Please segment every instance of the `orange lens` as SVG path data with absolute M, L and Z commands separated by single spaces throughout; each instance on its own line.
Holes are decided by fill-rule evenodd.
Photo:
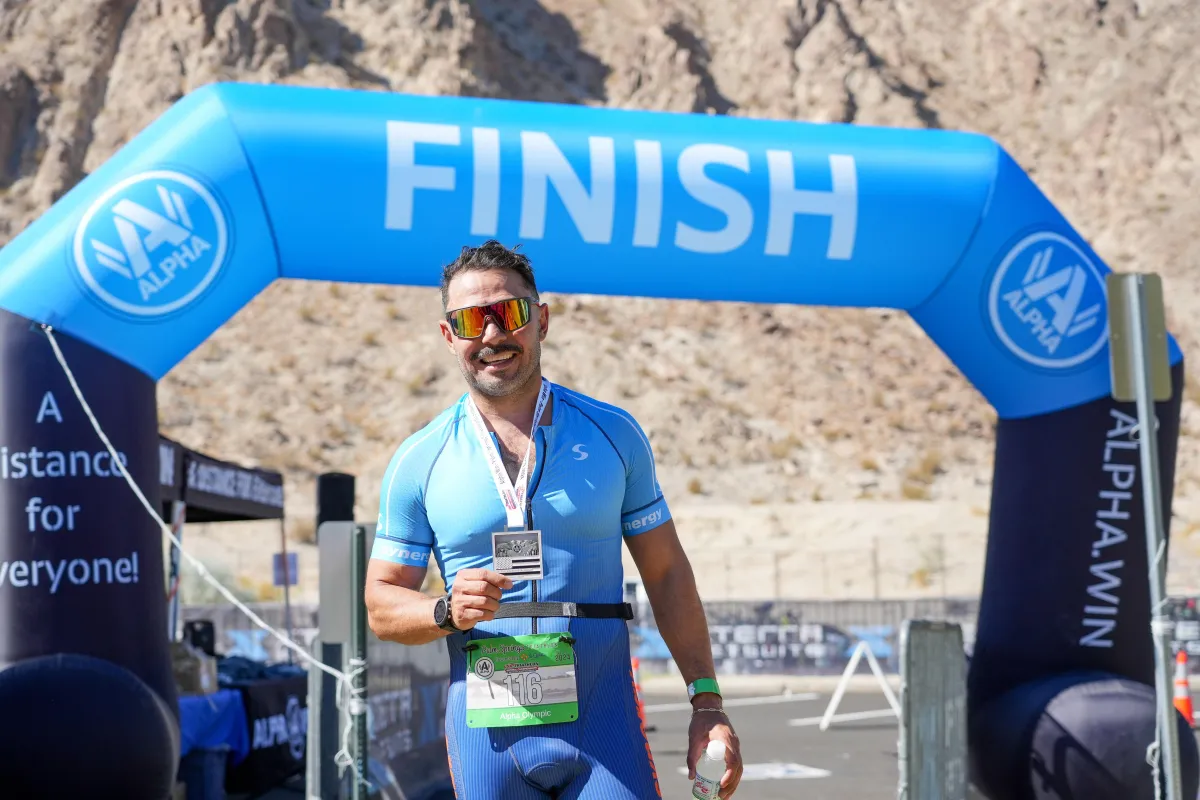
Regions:
M 525 298 L 514 298 L 487 305 L 458 309 L 448 313 L 448 319 L 455 335 L 464 338 L 476 338 L 482 335 L 488 318 L 492 318 L 507 332 L 513 332 L 528 323 L 530 316 L 530 301 Z

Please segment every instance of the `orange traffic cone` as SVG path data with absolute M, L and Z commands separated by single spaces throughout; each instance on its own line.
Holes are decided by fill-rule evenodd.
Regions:
M 1177 655 L 1174 682 L 1174 707 L 1184 716 L 1190 727 L 1195 727 L 1194 722 L 1193 708 L 1188 677 L 1188 657 L 1186 652 L 1182 648 Z

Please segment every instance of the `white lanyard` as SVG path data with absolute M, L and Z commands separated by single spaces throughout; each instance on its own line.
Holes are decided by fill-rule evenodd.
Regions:
M 501 499 L 505 507 L 509 529 L 523 529 L 525 525 L 526 496 L 530 455 L 534 445 L 534 437 L 542 415 L 550 395 L 549 382 L 543 378 L 535 410 L 526 453 L 516 480 L 518 487 L 514 488 L 482 417 L 472 398 L 468 397 L 468 409 L 481 447 L 487 459 L 490 470 Z

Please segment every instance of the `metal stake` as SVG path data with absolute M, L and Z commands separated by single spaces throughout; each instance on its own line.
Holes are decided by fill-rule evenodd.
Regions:
M 367 711 L 367 678 L 365 669 L 367 661 L 367 616 L 364 599 L 366 564 L 366 532 L 363 526 L 355 525 L 352 535 L 351 580 L 353 589 L 352 618 L 350 642 L 353 697 L 349 705 L 352 724 L 351 757 L 353 761 L 355 774 L 352 782 L 352 800 L 366 800 L 369 794 L 367 774 L 369 739 Z
M 1176 712 L 1173 702 L 1173 682 L 1170 634 L 1171 624 L 1166 607 L 1166 561 L 1164 557 L 1166 539 L 1162 516 L 1160 476 L 1158 458 L 1157 420 L 1153 407 L 1156 383 L 1159 397 L 1163 394 L 1162 374 L 1165 363 L 1165 322 L 1160 308 L 1149 309 L 1146 299 L 1146 276 L 1139 274 L 1109 275 L 1109 287 L 1118 289 L 1114 294 L 1124 301 L 1125 320 L 1114 317 L 1116 339 L 1123 339 L 1129 370 L 1114 369 L 1114 396 L 1128 395 L 1130 378 L 1137 407 L 1139 452 L 1141 468 L 1151 599 L 1151 628 L 1155 651 L 1158 740 L 1167 800 L 1183 800 Z M 1149 276 L 1154 283 L 1155 295 L 1161 306 L 1161 294 L 1157 276 Z M 1149 341 L 1162 344 L 1162 352 L 1148 353 Z M 1121 358 L 1114 341 L 1113 359 Z M 1157 330 L 1151 331 L 1151 320 Z

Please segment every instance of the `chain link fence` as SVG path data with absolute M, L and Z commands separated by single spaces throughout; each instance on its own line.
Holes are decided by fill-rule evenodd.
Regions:
M 821 600 L 715 601 L 704 604 L 717 668 L 727 674 L 751 673 L 774 674 L 836 673 L 843 669 L 858 640 L 866 640 L 885 669 L 898 670 L 898 632 L 905 619 L 943 620 L 961 625 L 968 653 L 973 645 L 979 602 L 978 597 L 881 600 Z M 181 620 L 212 620 L 217 653 L 273 663 L 289 661 L 290 651 L 233 607 L 222 605 L 191 605 L 181 607 Z M 630 627 L 634 648 L 644 671 L 671 670 L 671 659 L 646 601 L 633 598 L 636 616 Z M 382 690 L 409 688 L 397 684 L 397 676 L 412 659 L 402 646 L 371 640 L 369 686 Z M 1175 625 L 1175 648 L 1186 650 L 1192 657 L 1200 654 L 1200 602 L 1194 597 L 1173 597 L 1170 604 Z M 319 608 L 314 604 L 291 605 L 291 638 L 310 649 L 319 631 Z M 287 630 L 283 603 L 259 603 L 248 606 L 267 623 L 281 630 Z

